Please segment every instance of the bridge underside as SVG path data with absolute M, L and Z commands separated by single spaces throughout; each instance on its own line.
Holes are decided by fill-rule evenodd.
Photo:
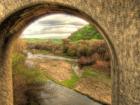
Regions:
M 139 19 L 140 13 L 140 0 L 66 0 L 24 0 L 0 0 L 0 23 L 1 21 L 0 28 L 0 105 L 13 105 L 13 101 L 12 82 L 11 57 L 11 49 L 14 42 L 19 36 L 21 32 L 25 29 L 25 27 L 38 18 L 42 16 L 47 14 L 58 13 L 66 13 L 74 15 L 82 18 L 86 20 L 95 26 L 99 32 L 103 35 L 109 46 L 112 54 L 112 81 L 113 79 L 112 88 L 113 92 L 112 94 L 113 102 L 112 100 L 113 105 L 140 105 L 140 46 L 140 17 Z

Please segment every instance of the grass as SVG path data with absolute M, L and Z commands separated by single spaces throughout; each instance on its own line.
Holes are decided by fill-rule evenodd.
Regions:
M 51 43 L 58 44 L 62 44 L 63 40 L 62 42 L 62 39 L 53 39 L 49 40 L 53 42 Z
M 24 40 L 31 43 L 36 43 L 45 42 L 47 40 L 45 39 L 33 38 L 26 38 L 22 39 Z
M 93 77 L 97 77 L 98 75 L 98 73 L 93 71 L 94 70 L 88 69 L 84 71 L 82 75 L 82 77 L 90 77 L 88 76 Z
M 90 25 L 87 25 L 83 27 L 77 31 L 72 34 L 69 38 L 71 41 L 86 40 L 95 39 L 103 39 L 102 35 L 94 28 L 96 27 L 94 27 L 89 24 Z
M 17 53 L 19 54 L 14 54 L 13 59 L 13 76 L 19 75 L 23 77 L 27 83 L 31 84 L 32 83 L 43 83 L 47 82 L 48 79 L 47 78 L 42 71 L 38 68 L 31 68 L 27 67 L 24 63 L 25 59 L 25 56 L 22 54 L 21 54 Z
M 85 67 L 83 71 L 84 71 L 81 77 L 78 77 L 73 71 L 71 78 L 72 79 L 62 81 L 61 84 L 66 87 L 73 89 L 77 83 L 80 79 L 89 77 L 95 79 L 97 79 L 103 82 L 103 83 L 107 83 L 107 84 L 111 83 L 111 78 L 106 75 L 103 73 L 96 70 L 92 70 L 94 69 L 90 67 Z
M 34 54 L 49 54 L 50 52 L 46 50 L 42 50 L 34 49 L 30 49 L 30 51 Z
M 66 87 L 70 88 L 74 88 L 74 87 L 79 80 L 80 79 L 73 71 L 71 78 L 72 79 L 62 81 L 62 83 L 61 84 Z
M 111 83 L 111 79 L 108 75 L 104 75 L 106 74 L 97 70 L 92 69 L 94 68 L 89 67 L 85 67 L 84 70 L 83 75 L 82 73 L 82 78 L 91 77 L 99 80 L 105 83 Z
M 23 40 L 27 41 L 29 43 L 40 43 L 50 41 L 55 44 L 61 44 L 62 43 L 62 39 L 47 39 L 43 38 L 45 39 L 35 38 L 24 38 Z
M 52 79 L 50 75 L 50 77 L 43 72 L 43 71 L 36 67 L 30 68 L 25 65 L 24 64 L 25 59 L 25 55 L 19 53 L 15 53 L 17 54 L 14 54 L 13 59 L 13 75 L 20 75 L 25 78 L 26 82 L 29 83 L 42 83 L 47 82 L 48 79 L 55 81 L 56 81 L 58 80 L 53 80 L 53 77 Z M 85 67 L 83 71 L 84 71 L 82 75 L 82 77 L 78 77 L 73 71 L 71 78 L 72 79 L 62 81 L 60 84 L 64 85 L 66 87 L 70 88 L 74 88 L 74 87 L 78 81 L 82 78 L 90 77 L 98 79 L 104 82 L 111 82 L 111 78 L 107 76 L 103 73 L 102 73 L 97 70 L 93 70 L 93 68 L 89 67 Z
M 56 80 L 55 80 L 50 76 L 43 72 L 43 70 L 39 70 L 41 69 L 36 67 L 30 68 L 25 65 L 24 64 L 26 58 L 25 55 L 19 53 L 15 53 L 13 57 L 13 75 L 19 75 L 23 77 L 27 83 L 43 83 L 47 82 L 48 79 L 52 80 L 56 82 L 58 81 Z M 111 82 L 111 78 L 104 74 L 105 73 L 100 72 L 97 70 L 93 70 L 93 68 L 89 67 L 84 67 L 83 70 L 84 71 L 82 75 L 82 77 L 79 77 L 73 72 L 71 76 L 71 79 L 67 80 L 65 80 L 59 83 L 60 84 L 65 86 L 66 87 L 70 88 L 74 88 L 74 87 L 79 80 L 83 78 L 90 77 L 97 79 L 99 79 L 99 80 L 104 82 L 105 83 L 109 83 Z

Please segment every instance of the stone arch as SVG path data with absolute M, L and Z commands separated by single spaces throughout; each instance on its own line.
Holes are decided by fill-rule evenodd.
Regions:
M 5 105 L 12 105 L 12 91 L 10 88 L 12 88 L 11 83 L 12 83 L 11 74 L 11 62 L 10 58 L 11 46 L 14 41 L 15 40 L 19 37 L 20 33 L 24 30 L 25 27 L 38 18 L 47 14 L 58 13 L 65 13 L 69 14 L 82 18 L 86 20 L 97 28 L 97 29 L 103 36 L 108 44 L 109 47 L 111 52 L 112 58 L 112 69 L 113 87 L 113 105 L 119 105 L 118 102 L 119 102 L 118 98 L 119 84 L 119 72 L 117 67 L 118 63 L 117 62 L 117 58 L 115 50 L 113 45 L 114 45 L 110 39 L 109 36 L 101 25 L 89 15 L 83 11 L 76 8 L 72 6 L 65 5 L 57 3 L 48 3 L 44 2 L 46 3 L 37 3 L 33 5 L 28 5 L 25 7 L 17 11 L 10 15 L 1 23 L 0 28 L 0 32 L 1 36 L 0 37 L 1 41 L 0 44 L 1 44 L 0 48 L 0 53 L 2 62 L 1 65 L 2 65 L 0 69 L 5 73 L 5 77 L 1 78 L 0 77 L 0 81 L 2 81 L 6 79 L 7 82 L 2 84 L 1 86 L 2 86 L 6 89 L 5 92 L 7 92 L 5 96 L 2 92 L 1 93 L 2 89 L 0 89 L 0 97 L 2 100 L 1 102 L 0 100 L 0 104 Z M 10 87 L 9 89 L 8 84 Z

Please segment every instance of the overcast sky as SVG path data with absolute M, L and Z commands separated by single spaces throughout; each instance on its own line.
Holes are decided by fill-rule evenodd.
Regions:
M 47 15 L 37 20 L 31 24 L 26 28 L 22 34 L 21 38 L 67 38 L 70 34 L 74 32 L 80 28 L 88 24 L 86 21 L 80 18 L 73 16 L 65 14 L 55 14 L 51 15 Z

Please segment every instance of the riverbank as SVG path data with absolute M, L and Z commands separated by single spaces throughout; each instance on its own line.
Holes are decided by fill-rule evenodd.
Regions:
M 81 68 L 77 68 L 75 60 L 63 57 L 53 56 L 54 55 L 34 54 L 29 53 L 31 54 L 26 58 L 29 58 L 25 60 L 29 62 L 28 63 L 27 65 L 29 66 L 29 64 L 34 64 L 35 67 L 39 67 L 47 77 L 48 78 L 51 80 L 55 81 L 55 82 L 64 86 L 72 89 L 84 94 L 88 95 L 94 99 L 110 104 L 111 102 L 111 78 L 107 75 L 99 71 L 95 70 L 94 70 L 90 67 L 86 67 L 82 70 L 79 69 Z M 76 70 L 78 73 L 75 72 L 75 69 L 78 69 Z M 79 73 L 81 75 L 76 75 Z M 75 67 L 72 66 L 75 65 Z M 62 58 L 64 59 L 59 59 Z

